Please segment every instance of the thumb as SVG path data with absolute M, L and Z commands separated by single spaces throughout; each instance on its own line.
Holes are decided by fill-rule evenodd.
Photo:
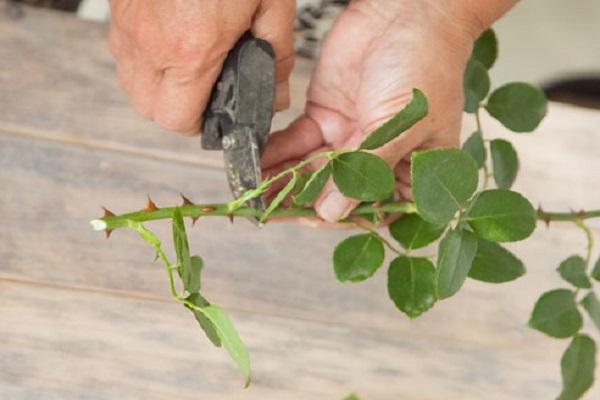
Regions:
M 347 217 L 350 213 L 359 203 L 359 201 L 347 198 L 341 193 L 332 180 L 330 180 L 325 187 L 322 192 L 314 207 L 318 215 L 324 220 L 331 223 L 337 222 Z

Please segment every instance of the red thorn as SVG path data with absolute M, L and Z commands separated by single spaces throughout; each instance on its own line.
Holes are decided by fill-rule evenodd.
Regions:
M 192 217 L 192 227 L 194 227 L 196 223 L 200 218 L 201 217 Z
M 576 213 L 576 217 L 581 220 L 585 219 L 586 212 L 583 209 L 581 210 L 580 211 Z
M 151 212 L 156 211 L 159 209 L 148 194 L 148 198 L 147 203 L 143 211 L 147 212 Z
M 104 207 L 102 207 L 102 208 L 104 212 L 104 218 L 109 217 L 115 216 L 115 214 L 106 208 Z
M 184 206 L 194 205 L 194 203 L 189 200 L 186 196 L 181 193 L 180 192 L 181 199 L 182 197 L 183 205 Z
M 215 209 L 210 207 L 204 207 L 206 208 L 202 208 L 202 212 L 207 213 L 211 213 L 215 211 Z
M 109 239 L 113 231 L 111 228 L 110 230 L 108 229 L 106 230 L 105 231 L 106 239 Z
M 234 215 L 232 214 L 228 214 L 228 217 L 231 224 L 235 223 L 234 222 Z

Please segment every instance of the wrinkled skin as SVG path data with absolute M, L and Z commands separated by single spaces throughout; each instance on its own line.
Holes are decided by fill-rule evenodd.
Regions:
M 396 199 L 410 199 L 410 188 L 409 154 L 414 150 L 458 146 L 463 105 L 462 84 L 464 70 L 477 32 L 466 28 L 452 10 L 426 6 L 423 1 L 354 1 L 341 15 L 327 38 L 311 81 L 305 113 L 288 128 L 272 136 L 263 159 L 263 167 L 268 175 L 315 152 L 342 148 L 355 149 L 369 133 L 396 114 L 411 100 L 413 87 L 421 89 L 428 98 L 430 105 L 429 116 L 407 132 L 375 152 L 395 168 L 398 183 Z M 314 206 L 324 220 L 334 222 L 345 217 L 358 203 L 339 194 L 333 182 L 329 182 Z
M 463 104 L 463 73 L 475 38 L 514 4 L 517 0 L 353 0 L 339 18 L 326 41 L 311 80 L 305 112 L 286 129 L 272 135 L 263 158 L 263 173 L 268 176 L 315 153 L 331 149 L 356 148 L 369 133 L 397 113 L 410 101 L 413 87 L 421 89 L 430 100 L 429 116 L 395 140 L 375 152 L 394 168 L 397 179 L 396 199 L 410 199 L 410 173 L 409 156 L 413 150 L 458 146 Z M 276 111 L 286 108 L 289 102 L 288 78 L 293 66 L 293 24 L 295 9 L 295 0 L 110 0 L 112 16 L 110 47 L 118 62 L 118 76 L 136 111 L 167 129 L 190 134 L 199 133 L 200 117 L 227 54 L 241 35 L 249 29 L 258 37 L 270 41 L 274 46 L 278 62 Z M 315 204 L 315 209 L 323 220 L 333 223 L 345 217 L 357 203 L 342 196 L 330 181 Z
M 229 51 L 243 34 L 249 30 L 257 37 L 269 41 L 274 47 L 277 60 L 277 79 L 276 110 L 287 108 L 289 101 L 288 79 L 294 64 L 293 37 L 293 26 L 295 14 L 295 0 L 110 0 L 111 20 L 109 39 L 110 48 L 118 62 L 117 73 L 120 84 L 127 94 L 134 108 L 140 115 L 153 120 L 162 128 L 186 134 L 195 134 L 199 132 L 201 124 L 200 118 Z

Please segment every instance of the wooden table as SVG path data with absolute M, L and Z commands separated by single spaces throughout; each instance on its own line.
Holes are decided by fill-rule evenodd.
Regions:
M 141 207 L 148 192 L 159 205 L 175 203 L 180 190 L 197 201 L 223 201 L 229 196 L 218 156 L 200 153 L 198 141 L 164 133 L 133 114 L 114 80 L 114 64 L 105 46 L 106 27 L 60 14 L 28 9 L 26 19 L 14 21 L 0 15 L 0 399 L 45 399 L 339 399 L 354 391 L 367 400 L 406 399 L 553 399 L 560 387 L 559 359 L 568 342 L 548 339 L 525 326 L 534 301 L 543 291 L 562 285 L 554 269 L 564 257 L 584 249 L 582 234 L 570 225 L 557 225 L 548 230 L 540 227 L 533 240 L 510 247 L 526 261 L 530 273 L 514 283 L 494 287 L 470 280 L 458 296 L 441 303 L 417 321 L 410 321 L 396 310 L 386 296 L 384 270 L 373 279 L 361 285 L 341 285 L 334 281 L 330 259 L 332 248 L 346 233 L 313 230 L 293 225 L 272 225 L 259 232 L 246 222 L 202 221 L 191 233 L 191 246 L 203 254 L 206 262 L 204 281 L 208 297 L 229 311 L 251 353 L 254 370 L 254 385 L 243 391 L 242 378 L 223 351 L 212 348 L 188 313 L 170 300 L 163 269 L 152 261 L 152 251 L 131 232 L 115 232 L 109 241 L 90 229 L 87 221 L 99 215 L 100 204 L 119 212 Z M 600 113 L 552 104 L 549 117 L 537 134 L 513 137 L 521 152 L 524 173 L 517 188 L 548 208 L 600 206 Z M 311 64 L 300 62 L 293 79 L 294 107 L 276 122 L 280 127 L 299 112 Z M 169 238 L 168 224 L 152 225 L 162 237 Z M 503 129 L 486 119 L 490 138 Z M 586 398 L 598 398 L 599 384 Z M 598 337 L 589 323 L 586 330 Z

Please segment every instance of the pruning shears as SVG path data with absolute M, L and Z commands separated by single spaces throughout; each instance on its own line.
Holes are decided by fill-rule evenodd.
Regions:
M 225 167 L 231 192 L 236 199 L 249 190 L 257 188 L 262 178 L 260 163 L 260 158 L 266 144 L 271 127 L 275 94 L 275 55 L 272 46 L 266 41 L 254 37 L 247 32 L 237 43 L 227 56 L 220 77 L 215 85 L 207 108 L 204 113 L 203 133 L 201 137 L 202 148 L 208 150 L 223 150 Z M 265 210 L 264 200 L 260 197 L 246 202 L 249 207 Z

